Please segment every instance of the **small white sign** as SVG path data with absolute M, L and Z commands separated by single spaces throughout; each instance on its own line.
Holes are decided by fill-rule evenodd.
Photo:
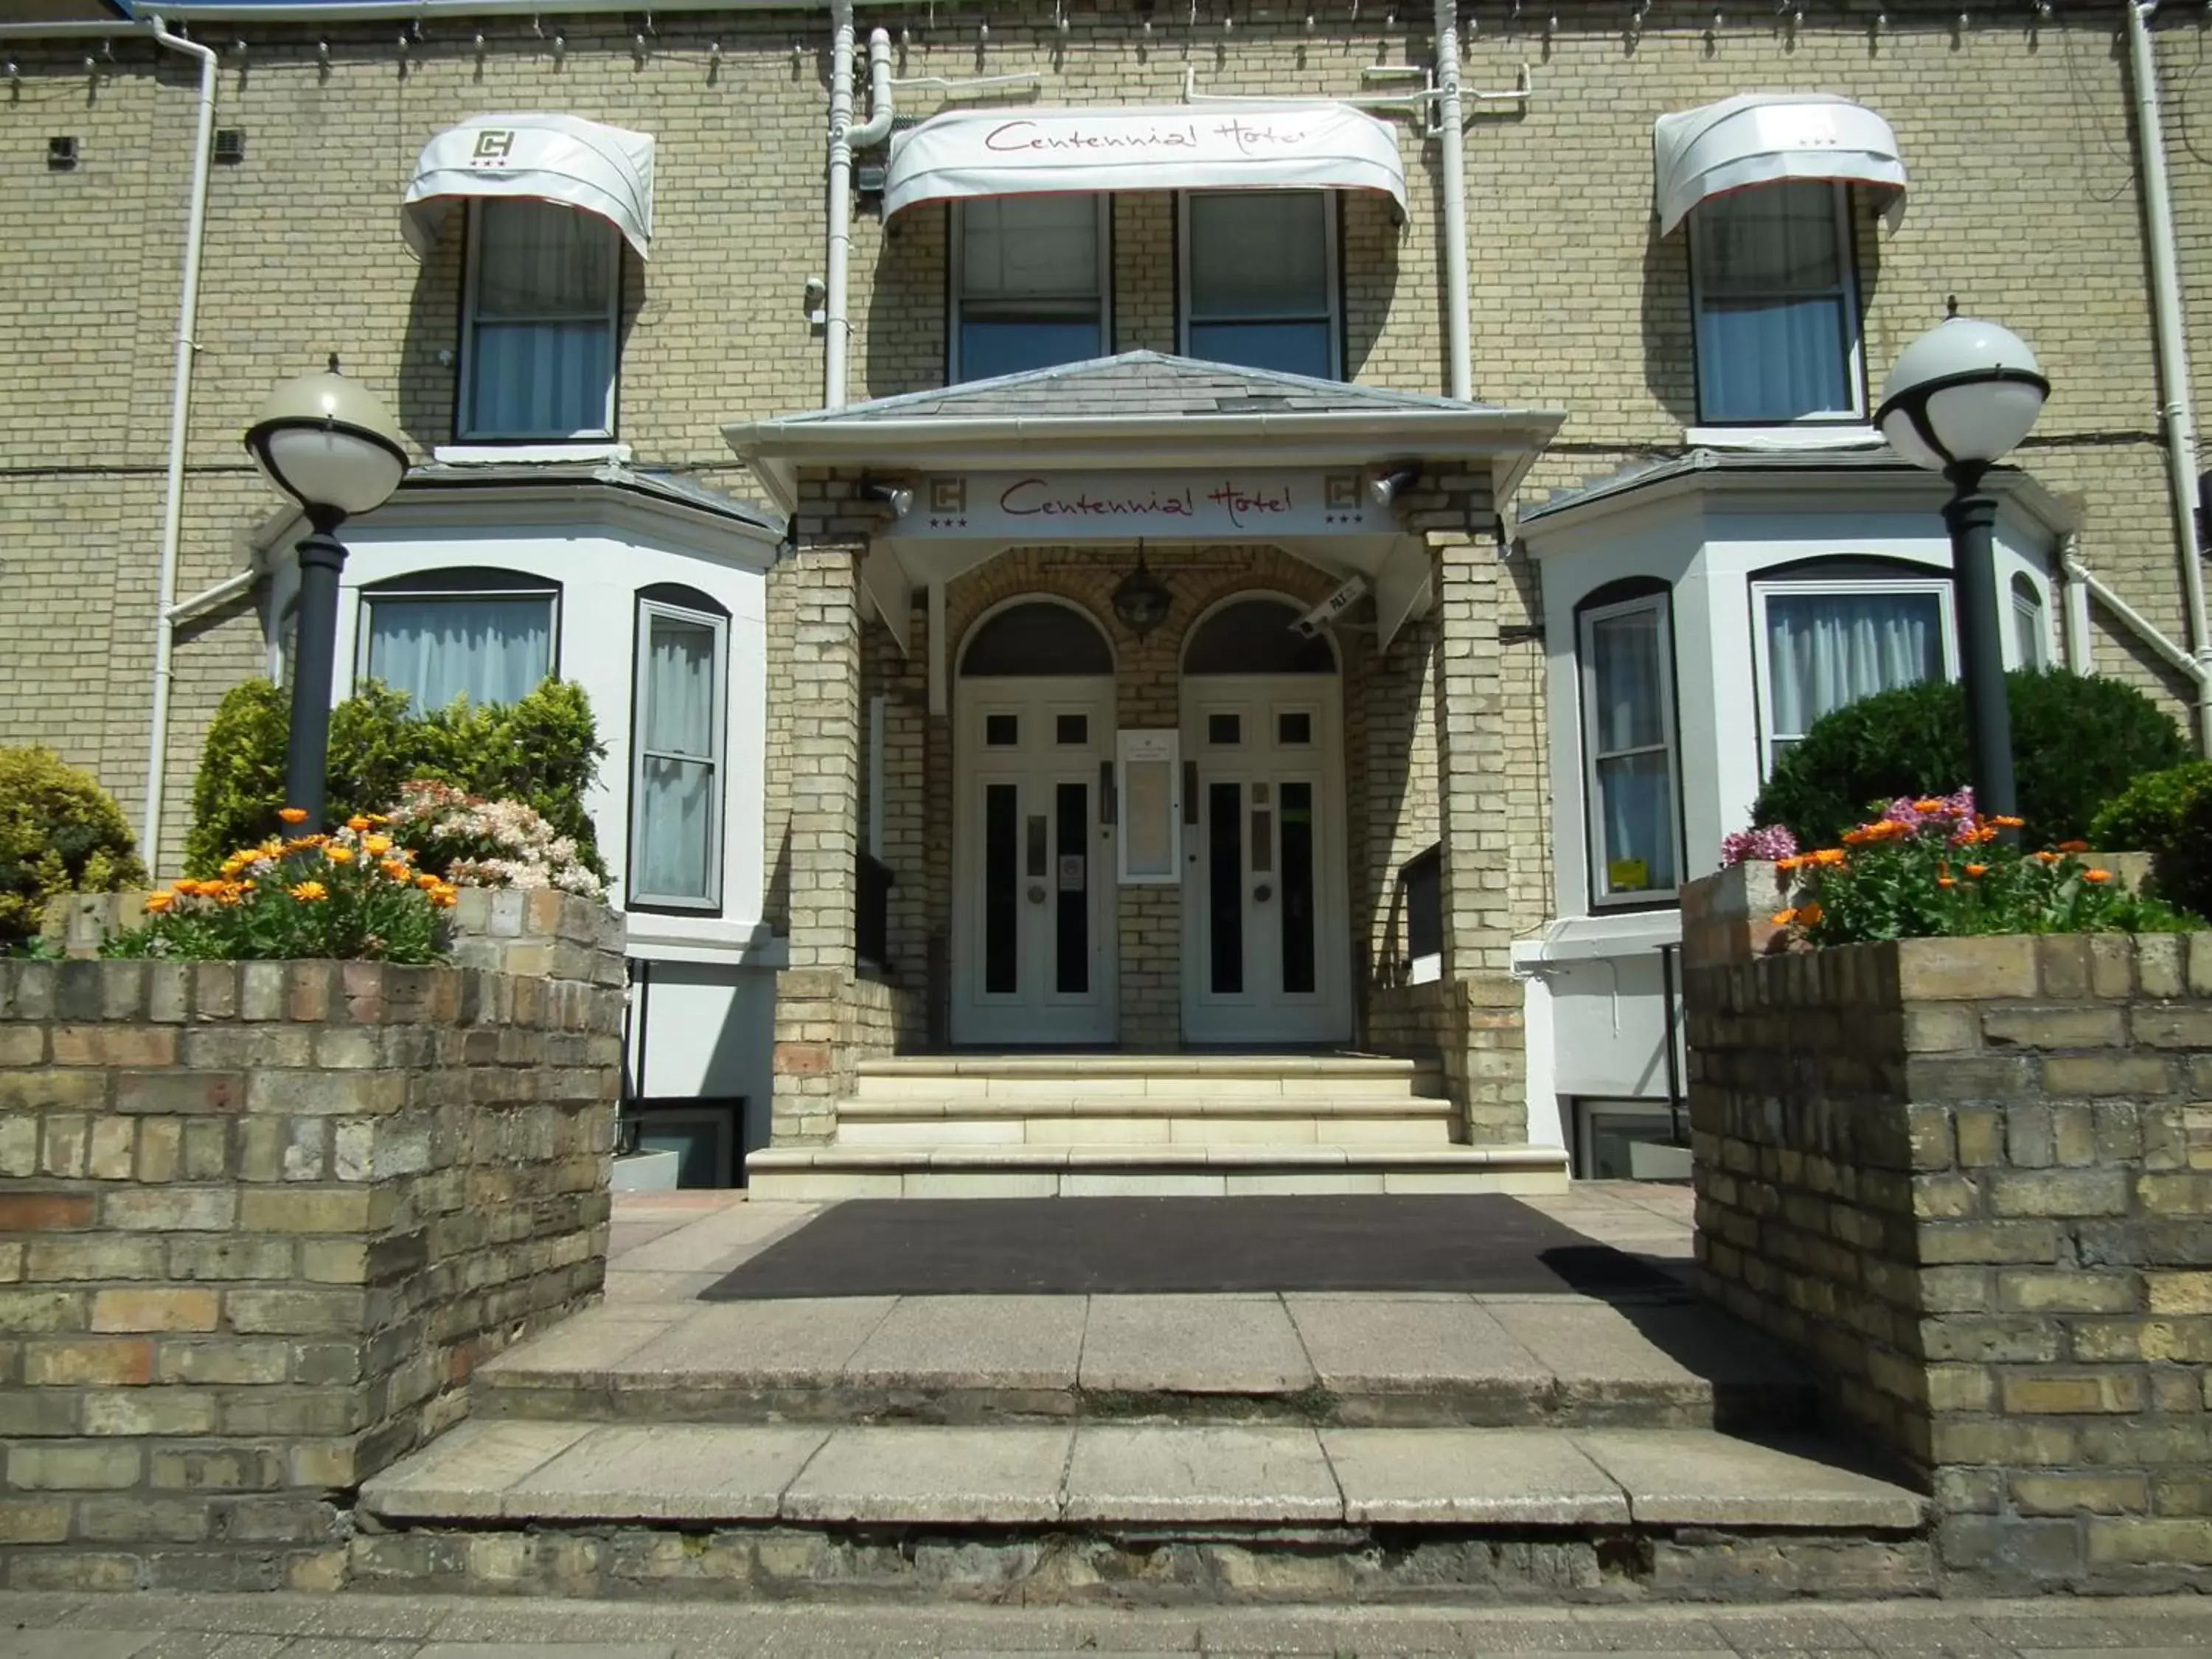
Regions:
M 1178 860 L 1179 782 L 1176 763 L 1179 735 L 1176 731 L 1126 730 L 1117 733 L 1117 799 L 1121 882 L 1125 884 L 1174 884 L 1181 880 Z

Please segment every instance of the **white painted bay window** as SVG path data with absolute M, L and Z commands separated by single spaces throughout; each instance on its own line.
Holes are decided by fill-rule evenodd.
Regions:
M 1680 865 L 1671 634 L 1668 599 L 1663 592 L 1650 592 L 1587 608 L 1581 613 L 1579 631 L 1588 813 L 1591 857 L 1590 895 L 1594 908 L 1671 897 L 1679 885 Z
M 560 586 L 551 580 L 501 569 L 465 567 L 387 579 L 362 589 L 356 673 L 408 696 L 417 711 L 441 709 L 464 696 L 477 706 L 508 704 L 521 700 L 556 671 Z
M 1853 422 L 1864 418 L 1859 319 L 1851 264 L 1847 187 L 1826 181 L 1765 184 L 1706 199 L 1690 214 L 1698 415 L 1706 424 L 1777 425 L 1806 422 Z
M 1253 191 L 1188 193 L 1182 199 L 1184 350 L 1193 357 L 1249 368 L 1333 380 L 1341 378 L 1334 198 L 1325 191 Z
M 1090 194 L 980 198 L 955 204 L 951 380 L 958 383 L 1093 359 L 1107 354 L 1106 256 L 1108 197 Z
M 1762 735 L 1761 774 L 1764 777 L 1824 714 L 1879 692 L 1956 673 L 1948 582 L 1939 577 L 1876 582 L 1801 580 L 1753 582 L 1752 588 Z
M 705 911 L 720 909 L 727 684 L 728 615 L 708 596 L 684 588 L 654 587 L 640 595 L 637 629 L 629 891 L 633 904 Z
M 599 216 L 550 203 L 517 199 L 489 199 L 472 202 L 458 435 L 465 441 L 567 441 L 610 438 L 614 434 L 622 238 L 615 226 Z

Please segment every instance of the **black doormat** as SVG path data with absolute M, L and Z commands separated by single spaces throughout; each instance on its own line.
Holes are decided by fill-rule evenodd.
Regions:
M 1443 1291 L 1492 1294 L 1668 1292 L 1683 1288 L 1674 1277 L 1502 1195 L 1329 1196 L 848 1200 L 838 1204 L 742 1265 L 702 1294 L 709 1301 L 894 1295 L 1089 1294 L 1252 1291 Z

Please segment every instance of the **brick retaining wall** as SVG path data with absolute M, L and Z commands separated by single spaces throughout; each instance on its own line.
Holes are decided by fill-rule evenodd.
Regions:
M 2035 1589 L 2212 1589 L 2212 935 L 1919 940 L 1801 952 L 1695 969 L 1686 975 L 1701 1285 L 1705 1293 L 1814 1361 L 1853 1437 L 1936 1494 L 1944 1566 L 1989 1587 Z
M 454 966 L 304 963 L 0 962 L 0 1576 L 9 1588 L 331 1588 L 343 1577 L 349 1489 L 461 1416 L 473 1364 L 595 1295 L 603 1281 L 623 1002 L 620 918 L 558 893 L 465 894 Z

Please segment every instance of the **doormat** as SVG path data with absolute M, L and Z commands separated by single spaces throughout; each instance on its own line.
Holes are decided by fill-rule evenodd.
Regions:
M 1490 1294 L 1685 1294 L 1682 1280 L 1640 1258 L 1595 1242 L 1508 1195 L 1475 1194 L 844 1200 L 743 1264 L 702 1294 L 709 1301 L 901 1295 L 1116 1294 L 1251 1291 L 1436 1291 Z

